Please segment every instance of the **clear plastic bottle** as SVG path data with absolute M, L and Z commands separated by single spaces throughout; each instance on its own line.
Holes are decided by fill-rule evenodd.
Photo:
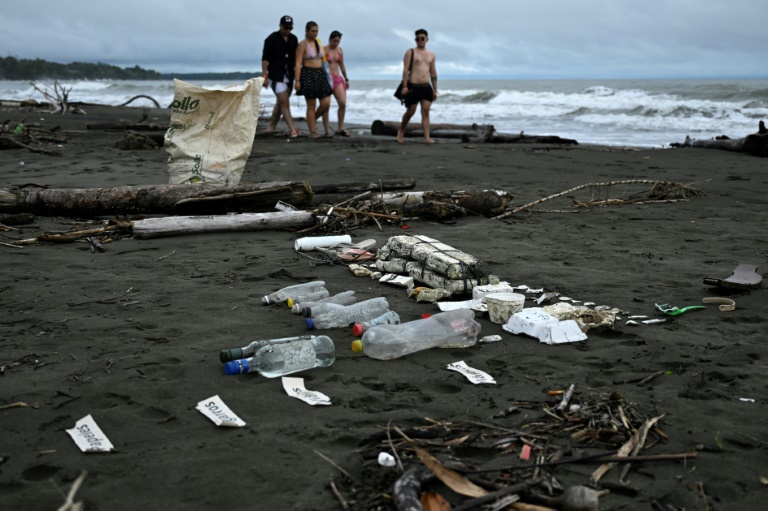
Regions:
M 224 374 L 229 375 L 257 372 L 266 377 L 273 378 L 318 367 L 327 367 L 334 363 L 336 356 L 334 343 L 328 336 L 320 335 L 279 343 L 269 344 L 259 347 L 251 357 L 231 361 L 224 364 Z
M 394 311 L 389 311 L 379 316 L 368 321 L 364 321 L 353 326 L 353 335 L 360 337 L 365 331 L 373 326 L 387 324 L 400 324 L 400 316 Z
M 311 317 L 313 318 L 331 311 L 341 309 L 351 304 L 324 303 L 322 304 L 314 305 L 310 307 L 306 307 L 302 308 L 301 314 L 305 317 Z
M 304 314 L 303 309 L 309 307 L 325 303 L 332 303 L 344 305 L 348 305 L 356 303 L 357 299 L 355 296 L 355 291 L 349 290 L 319 300 L 294 303 L 291 309 L 294 314 Z
M 262 302 L 264 305 L 268 305 L 285 301 L 292 296 L 297 296 L 321 290 L 325 288 L 325 281 L 313 281 L 306 283 L 293 285 L 283 288 L 268 295 L 262 296 Z
M 295 304 L 303 301 L 308 302 L 324 299 L 330 297 L 330 292 L 324 288 L 319 290 L 312 292 L 299 295 L 293 295 L 289 297 L 286 301 L 287 306 L 290 308 Z
M 239 348 L 234 348 L 222 350 L 220 353 L 220 361 L 224 363 L 235 360 L 246 358 L 254 355 L 257 350 L 263 346 L 286 343 L 299 340 L 308 340 L 313 338 L 315 336 L 309 335 L 303 336 L 295 336 L 283 338 L 263 340 L 257 340 L 250 343 L 246 346 Z
M 467 309 L 457 309 L 436 314 L 426 318 L 397 325 L 380 325 L 372 327 L 365 332 L 360 340 L 356 340 L 352 344 L 353 351 L 362 352 L 375 359 L 386 360 L 397 358 L 414 352 L 436 347 L 448 348 L 457 347 L 468 347 L 475 344 L 481 329 L 480 325 L 474 318 L 474 311 Z
M 347 327 L 351 324 L 369 320 L 378 316 L 389 310 L 389 306 L 385 297 L 378 297 L 360 302 L 335 310 L 319 315 L 314 318 L 306 318 L 306 324 L 308 329 L 322 329 Z

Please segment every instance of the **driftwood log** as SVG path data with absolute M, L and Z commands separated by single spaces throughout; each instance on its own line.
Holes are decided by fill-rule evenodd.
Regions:
M 137 95 L 120 105 L 118 106 L 127 106 L 135 100 L 140 98 L 147 99 L 153 102 L 156 107 L 157 108 L 161 108 L 160 104 L 153 98 L 151 96 L 145 95 Z
M 201 233 L 258 231 L 308 227 L 314 225 L 314 217 L 312 212 L 302 211 L 281 211 L 269 213 L 248 213 L 233 215 L 194 216 L 152 218 L 132 221 L 134 238 L 143 239 Z
M 306 181 L 240 184 L 234 187 L 218 187 L 207 185 L 152 185 L 81 189 L 50 189 L 34 186 L 7 189 L 0 187 L 0 213 L 27 212 L 47 216 L 59 215 L 66 216 L 89 216 L 139 214 L 170 214 L 177 215 L 200 214 L 221 214 L 231 212 L 248 212 L 273 211 L 277 202 L 281 201 L 302 209 L 312 204 L 313 191 Z
M 472 135 L 468 134 L 461 137 L 463 143 L 517 143 L 540 144 L 553 144 L 578 145 L 577 140 L 562 138 L 558 136 L 547 136 L 525 135 L 522 131 L 518 134 L 508 134 L 496 133 L 494 127 L 489 125 L 481 132 Z
M 416 184 L 416 179 L 406 179 L 402 180 L 381 180 L 377 182 L 364 182 L 322 185 L 317 185 L 313 186 L 314 198 L 314 204 L 335 204 L 349 199 L 351 194 L 357 194 L 368 191 L 372 194 L 379 192 L 386 192 L 396 190 L 406 190 L 415 188 Z
M 104 122 L 100 123 L 90 123 L 86 124 L 86 128 L 92 130 L 112 130 L 125 131 L 129 130 L 138 131 L 167 131 L 169 126 L 167 125 L 138 123 L 120 122 Z
M 446 124 L 431 124 L 430 129 L 430 136 L 440 138 L 460 138 L 464 135 L 476 135 L 479 131 L 483 130 L 486 126 L 474 124 L 468 125 Z M 397 136 L 397 132 L 400 126 L 400 122 L 375 120 L 372 124 L 371 129 L 371 134 L 378 136 Z M 420 124 L 413 123 L 409 123 L 405 132 L 405 137 L 423 137 L 424 134 Z
M 717 139 L 705 140 L 693 140 L 688 136 L 683 144 L 677 143 L 669 144 L 673 147 L 689 147 L 718 149 L 737 152 L 744 152 L 756 156 L 764 157 L 768 156 L 768 128 L 766 128 L 764 121 L 760 121 L 758 125 L 758 132 L 742 138 L 734 139 L 723 137 Z

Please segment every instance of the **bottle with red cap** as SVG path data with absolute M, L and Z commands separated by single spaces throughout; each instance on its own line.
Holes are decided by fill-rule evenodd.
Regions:
M 411 353 L 435 347 L 447 348 L 460 347 L 468 347 L 475 344 L 481 329 L 480 324 L 476 321 L 474 311 L 467 309 L 458 309 L 444 312 L 422 319 L 400 324 L 387 324 L 374 326 L 365 331 L 360 340 L 353 341 L 352 348 L 354 352 L 362 352 L 375 359 L 384 360 L 398 358 Z
M 360 337 L 365 331 L 373 326 L 385 324 L 400 324 L 400 316 L 394 311 L 389 311 L 379 316 L 368 321 L 364 321 L 353 326 L 353 335 Z

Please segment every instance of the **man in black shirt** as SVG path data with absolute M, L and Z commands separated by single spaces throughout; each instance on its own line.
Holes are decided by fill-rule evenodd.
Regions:
M 293 89 L 296 50 L 298 45 L 298 38 L 292 34 L 293 24 L 293 17 L 285 15 L 280 20 L 280 29 L 267 37 L 264 42 L 262 57 L 262 76 L 264 80 L 264 86 L 270 86 L 275 93 L 277 100 L 271 116 L 267 131 L 271 132 L 275 131 L 281 115 L 289 128 L 291 138 L 297 138 L 299 130 L 294 125 L 290 110 L 290 96 Z

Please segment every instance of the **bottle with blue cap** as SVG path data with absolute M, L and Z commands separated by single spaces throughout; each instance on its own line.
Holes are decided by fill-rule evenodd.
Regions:
M 328 367 L 334 363 L 336 356 L 334 343 L 330 337 L 323 335 L 319 336 L 307 336 L 264 345 L 258 348 L 251 357 L 229 361 L 224 364 L 224 375 L 234 375 L 257 372 L 268 378 L 274 378 L 318 367 Z
M 262 297 L 262 304 L 267 305 L 283 302 L 293 296 L 299 296 L 325 289 L 325 281 L 313 281 L 311 282 L 288 286 L 272 293 Z
M 425 318 L 400 324 L 385 324 L 374 326 L 366 330 L 360 339 L 352 342 L 352 349 L 356 352 L 362 352 L 375 359 L 386 360 L 397 358 L 415 352 L 436 347 L 451 348 L 468 347 L 474 345 L 481 330 L 481 325 L 476 321 L 474 312 L 469 309 L 457 309 L 429 316 Z
M 315 337 L 311 335 L 305 335 L 303 336 L 294 336 L 282 338 L 261 340 L 256 340 L 243 347 L 237 348 L 225 349 L 220 352 L 220 361 L 224 363 L 235 360 L 246 358 L 254 355 L 258 349 L 264 346 L 291 342 L 301 340 L 307 340 Z
M 369 320 L 381 315 L 389 310 L 389 305 L 385 297 L 377 297 L 350 305 L 321 314 L 313 318 L 306 318 L 306 325 L 309 330 L 318 329 L 343 328 L 356 323 Z

